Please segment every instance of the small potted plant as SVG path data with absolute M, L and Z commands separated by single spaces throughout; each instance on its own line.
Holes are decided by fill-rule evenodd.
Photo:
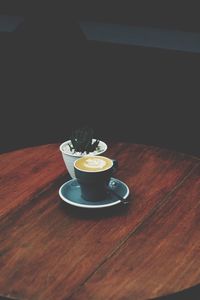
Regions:
M 75 129 L 72 133 L 70 139 L 66 141 L 60 145 L 60 150 L 67 169 L 69 173 L 72 178 L 75 178 L 74 168 L 74 164 L 75 160 L 85 155 L 99 155 L 103 153 L 107 150 L 107 144 L 102 141 L 98 140 L 93 137 L 94 131 L 93 129 L 88 127 L 83 127 L 85 128 Z

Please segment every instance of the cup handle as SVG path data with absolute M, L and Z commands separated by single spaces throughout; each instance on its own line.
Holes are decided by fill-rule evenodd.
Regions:
M 117 170 L 118 166 L 118 161 L 114 159 L 112 159 L 113 163 L 113 172 L 115 172 Z

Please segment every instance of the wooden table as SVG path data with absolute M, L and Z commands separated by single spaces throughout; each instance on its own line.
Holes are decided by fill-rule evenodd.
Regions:
M 104 209 L 95 210 L 73 207 L 61 200 L 58 194 L 59 187 L 69 179 L 60 153 L 58 144 L 29 148 L 0 155 L 0 214 L 1 218 L 0 229 L 0 296 L 17 299 L 51 299 L 55 300 L 64 299 L 141 299 L 148 299 L 177 292 L 200 283 L 200 160 L 194 157 L 150 146 L 119 143 L 109 145 L 106 155 L 119 161 L 119 169 L 115 177 L 125 182 L 130 187 L 130 203 L 126 205 L 120 205 Z

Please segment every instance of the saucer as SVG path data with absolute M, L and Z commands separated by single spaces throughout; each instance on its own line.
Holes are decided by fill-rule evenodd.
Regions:
M 118 179 L 112 177 L 109 184 L 109 188 L 111 191 L 106 197 L 104 200 L 98 201 L 89 201 L 82 198 L 81 194 L 80 185 L 78 184 L 77 179 L 73 179 L 68 181 L 61 186 L 59 190 L 59 194 L 60 198 L 69 204 L 74 206 L 86 208 L 103 208 L 113 206 L 123 202 L 120 198 L 123 198 L 124 200 L 128 197 L 129 193 L 129 189 L 127 185 Z

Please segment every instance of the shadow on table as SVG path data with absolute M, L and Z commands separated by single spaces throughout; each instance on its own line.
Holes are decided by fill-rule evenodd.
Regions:
M 10 297 L 0 296 L 0 300 L 16 300 L 16 298 L 12 298 L 9 296 Z
M 192 287 L 176 293 L 171 295 L 161 297 L 157 298 L 153 298 L 156 300 L 191 300 L 199 300 L 200 298 L 200 285 L 195 285 L 197 286 Z
M 66 203 L 62 201 L 60 202 L 60 206 L 65 213 L 66 211 L 66 214 L 70 215 L 75 218 L 88 220 L 89 219 L 97 220 L 109 218 L 116 216 L 125 215 L 128 213 L 129 204 L 120 204 L 115 206 L 104 208 L 96 209 L 92 209 L 82 208 L 71 206 Z

